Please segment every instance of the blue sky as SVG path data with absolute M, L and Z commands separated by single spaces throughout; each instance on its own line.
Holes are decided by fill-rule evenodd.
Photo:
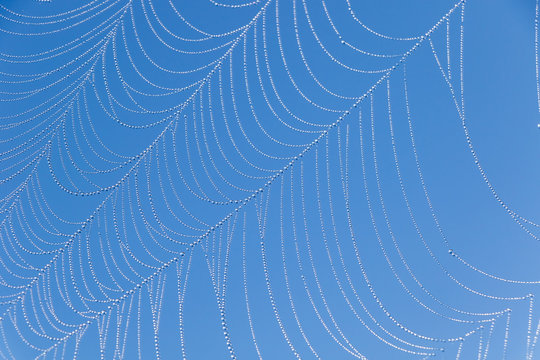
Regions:
M 535 298 L 538 294 L 539 110 L 536 70 L 534 1 L 332 1 L 140 1 L 66 2 L 56 1 L 5 1 L 0 9 L 1 151 L 0 357 L 10 359 L 154 359 L 258 359 L 320 358 L 325 359 L 536 359 L 539 321 Z

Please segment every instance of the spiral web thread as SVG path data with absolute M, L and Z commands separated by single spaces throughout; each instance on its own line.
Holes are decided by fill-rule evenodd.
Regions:
M 468 127 L 465 104 L 464 65 L 465 0 L 458 1 L 420 36 L 390 36 L 371 28 L 349 0 L 340 3 L 278 0 L 235 2 L 209 1 L 213 11 L 237 21 L 221 34 L 204 30 L 180 2 L 106 0 L 88 2 L 80 7 L 46 16 L 27 15 L 0 4 L 0 30 L 4 38 L 19 42 L 25 51 L 2 49 L 0 74 L 2 107 L 0 230 L 0 357 L 4 359 L 135 359 L 204 358 L 204 346 L 220 347 L 222 357 L 241 358 L 475 359 L 510 358 L 510 351 L 535 360 L 540 327 L 534 295 L 540 280 L 508 278 L 481 268 L 455 250 L 424 173 L 423 154 L 417 146 L 415 109 L 423 106 L 410 89 L 415 80 L 408 68 L 422 50 L 424 67 L 434 70 L 462 129 L 469 153 L 488 192 L 526 241 L 539 240 L 538 225 L 511 208 L 496 191 L 479 160 Z M 447 299 L 425 273 L 452 288 L 458 301 Z M 499 283 L 504 294 L 485 286 L 485 281 Z M 417 244 L 422 255 L 411 255 L 410 242 Z M 335 82 L 333 72 L 349 83 Z

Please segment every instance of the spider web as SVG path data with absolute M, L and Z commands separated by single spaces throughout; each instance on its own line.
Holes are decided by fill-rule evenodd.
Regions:
M 429 89 L 456 121 L 464 162 L 474 170 L 497 217 L 524 242 L 539 241 L 538 224 L 515 211 L 495 189 L 473 143 L 465 105 L 465 0 L 452 4 L 418 36 L 392 36 L 373 29 L 354 3 L 298 0 L 216 1 L 192 5 L 179 2 L 96 0 L 65 10 L 37 8 L 17 10 L 15 5 L 0 5 L 2 38 L 13 47 L 2 47 L 0 76 L 2 109 L 1 146 L 0 358 L 10 359 L 71 359 L 270 358 L 447 359 L 536 358 L 540 324 L 534 302 L 539 280 L 507 276 L 503 269 L 487 270 L 455 248 L 457 219 L 452 222 L 428 167 L 430 155 L 423 153 L 420 112 L 425 103 L 418 93 L 422 78 L 431 78 Z M 221 21 L 205 24 L 204 14 Z

